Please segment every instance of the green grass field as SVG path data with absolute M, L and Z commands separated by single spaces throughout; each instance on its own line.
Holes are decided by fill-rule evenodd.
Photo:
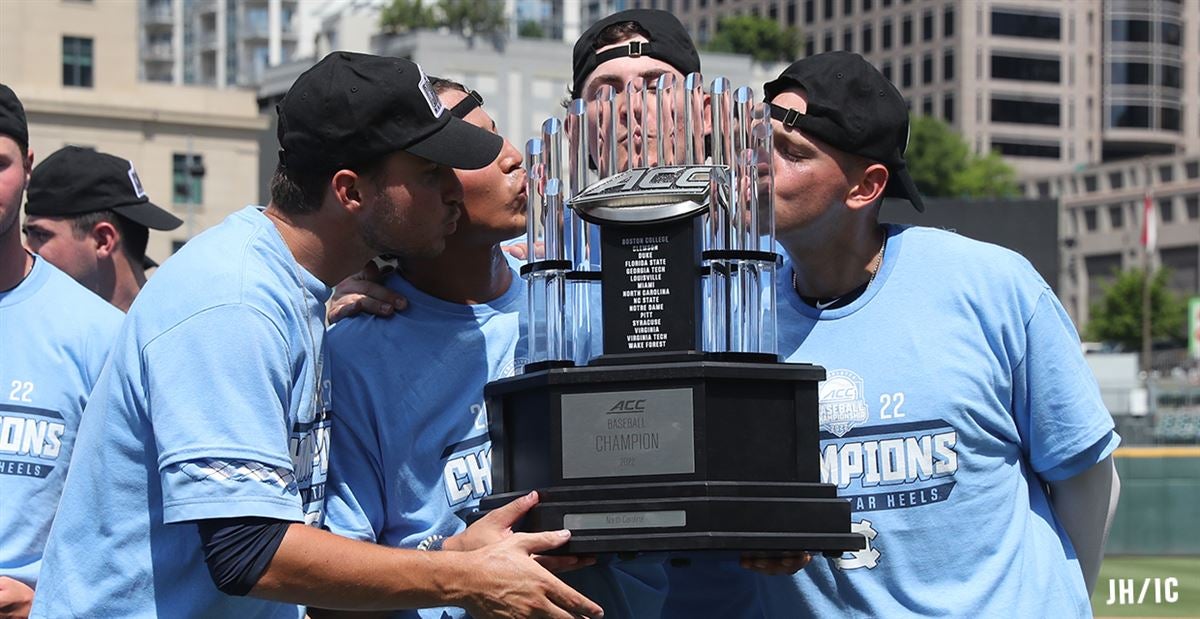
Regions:
M 1185 617 L 1200 618 L 1200 556 L 1178 557 L 1145 557 L 1113 556 L 1105 558 L 1092 600 L 1093 611 L 1096 617 Z M 1150 578 L 1142 604 L 1106 604 L 1110 596 L 1110 583 L 1112 579 L 1132 579 L 1134 587 L 1134 602 L 1141 592 L 1146 580 Z M 1165 598 L 1166 590 L 1165 584 L 1168 577 L 1177 578 L 1178 584 L 1175 590 L 1177 601 L 1168 604 Z M 1162 583 L 1162 599 L 1155 603 L 1155 578 Z

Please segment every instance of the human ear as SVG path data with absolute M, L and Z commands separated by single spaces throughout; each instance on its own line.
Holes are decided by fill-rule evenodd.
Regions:
M 846 197 L 846 205 L 852 208 L 859 208 L 873 204 L 882 197 L 888 181 L 889 173 L 885 165 L 878 163 L 872 163 L 863 170 L 857 182 L 851 186 Z

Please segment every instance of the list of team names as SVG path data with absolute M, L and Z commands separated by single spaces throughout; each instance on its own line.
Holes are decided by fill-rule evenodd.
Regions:
M 664 349 L 668 344 L 668 334 L 663 331 L 664 297 L 671 294 L 670 288 L 662 285 L 666 269 L 666 259 L 662 254 L 668 241 L 666 236 L 623 237 L 621 244 L 633 253 L 633 257 L 624 261 L 623 268 L 629 287 L 623 287 L 622 296 L 628 303 L 627 309 L 632 317 L 631 323 L 632 332 L 626 334 L 626 343 L 629 350 Z

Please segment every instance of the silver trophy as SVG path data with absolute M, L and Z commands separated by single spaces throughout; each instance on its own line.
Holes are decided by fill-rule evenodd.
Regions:
M 777 264 L 773 220 L 772 128 L 768 105 L 755 101 L 753 91 L 718 77 L 706 92 L 700 73 L 678 79 L 670 75 L 627 83 L 620 93 L 609 85 L 568 105 L 564 121 L 549 118 L 527 146 L 529 259 L 521 270 L 529 290 L 528 332 L 530 359 L 521 375 L 492 382 L 484 389 L 492 444 L 493 495 L 480 502 L 485 512 L 536 488 L 542 498 L 522 522 L 525 530 L 573 529 L 566 552 L 731 551 L 766 553 L 817 550 L 836 554 L 865 547 L 864 537 L 850 532 L 849 501 L 837 498 L 834 485 L 820 483 L 817 386 L 825 370 L 809 364 L 780 363 L 776 354 L 775 279 Z
M 529 286 L 530 361 L 534 364 L 585 365 L 610 350 L 601 350 L 602 332 L 599 285 L 602 257 L 599 228 L 603 221 L 589 214 L 603 191 L 604 211 L 616 217 L 654 218 L 647 200 L 661 200 L 664 175 L 631 177 L 632 171 L 697 167 L 711 171 L 707 193 L 695 203 L 703 207 L 701 340 L 689 349 L 703 352 L 775 355 L 776 347 L 774 280 L 778 257 L 775 252 L 772 166 L 772 129 L 767 104 L 755 101 L 751 88 L 732 89 L 727 78 L 716 78 L 705 93 L 702 76 L 695 72 L 678 81 L 668 73 L 649 83 L 636 78 L 619 94 L 610 86 L 602 87 L 589 102 L 578 98 L 568 105 L 565 121 L 546 119 L 540 138 L 529 141 L 526 154 L 528 177 L 528 238 L 532 248 L 523 274 Z M 670 321 L 673 317 L 652 308 L 642 320 Z M 636 207 L 637 212 L 617 213 L 620 203 Z M 659 204 L 668 215 L 674 206 Z

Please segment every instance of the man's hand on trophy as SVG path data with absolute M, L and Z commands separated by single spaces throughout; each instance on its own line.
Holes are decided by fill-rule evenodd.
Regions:
M 472 583 L 463 583 L 468 589 L 464 607 L 472 617 L 513 619 L 529 617 L 558 619 L 599 618 L 605 616 L 602 608 L 559 580 L 533 558 L 537 554 L 560 546 L 569 540 L 570 532 L 564 530 L 538 533 L 514 533 L 501 541 L 470 552 L 471 565 L 487 566 L 472 572 Z
M 382 284 L 388 273 L 395 269 L 394 265 L 377 259 L 367 263 L 363 270 L 345 279 L 335 287 L 327 314 L 328 323 L 332 324 L 342 319 L 363 313 L 381 317 L 389 317 L 396 312 L 404 310 L 407 306 L 407 299 Z
M 528 242 L 521 242 L 501 246 L 502 250 L 518 260 L 528 260 Z M 544 257 L 545 253 L 545 248 L 544 243 L 540 241 L 534 244 L 535 252 L 537 257 Z
M 442 547 L 446 550 L 470 551 L 513 537 L 513 527 L 538 501 L 537 492 L 533 491 L 494 510 L 470 525 L 467 529 L 445 540 Z M 553 572 L 563 572 L 589 566 L 595 563 L 595 557 L 566 555 L 536 556 L 533 558 L 544 567 Z
M 811 560 L 811 554 L 804 552 L 792 554 L 764 556 L 760 556 L 756 553 L 746 553 L 741 556 L 741 567 L 766 575 L 788 575 L 796 573 L 808 565 Z

